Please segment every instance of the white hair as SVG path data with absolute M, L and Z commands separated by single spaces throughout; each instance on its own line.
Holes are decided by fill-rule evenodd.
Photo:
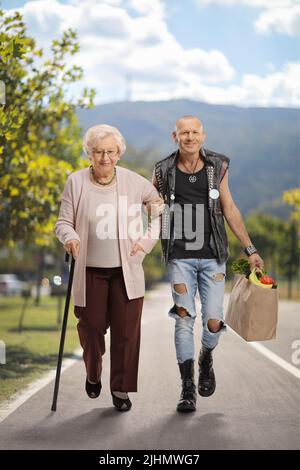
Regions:
M 120 156 L 124 154 L 126 150 L 126 143 L 124 138 L 118 129 L 112 126 L 104 124 L 96 125 L 88 129 L 83 138 L 83 149 L 86 155 L 90 154 L 90 149 L 95 143 L 98 139 L 102 139 L 108 136 L 113 136 L 115 140 L 119 150 Z

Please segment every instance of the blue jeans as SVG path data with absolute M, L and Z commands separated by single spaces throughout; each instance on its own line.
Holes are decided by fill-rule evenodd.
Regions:
M 203 328 L 202 333 L 202 345 L 211 349 L 215 347 L 218 343 L 221 332 L 226 328 L 223 316 L 223 307 L 226 267 L 226 263 L 218 264 L 216 259 L 174 259 L 169 262 L 168 267 L 174 304 L 168 314 L 175 319 L 175 342 L 177 361 L 181 363 L 188 359 L 194 359 L 194 325 L 196 316 L 195 303 L 195 298 L 198 288 L 201 302 L 202 324 Z M 220 330 L 215 333 L 209 330 L 207 323 L 209 319 L 219 320 L 222 322 Z M 182 317 L 177 314 L 175 306 L 184 308 L 188 315 Z M 179 284 L 185 285 L 186 293 L 178 293 L 174 287 Z

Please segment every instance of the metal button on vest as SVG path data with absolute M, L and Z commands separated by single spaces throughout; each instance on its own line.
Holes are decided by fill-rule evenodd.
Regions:
M 175 199 L 175 195 L 173 194 L 172 193 L 170 197 L 172 201 L 173 200 Z
M 216 189 L 211 189 L 209 192 L 209 197 L 213 199 L 215 199 L 219 198 L 219 191 Z

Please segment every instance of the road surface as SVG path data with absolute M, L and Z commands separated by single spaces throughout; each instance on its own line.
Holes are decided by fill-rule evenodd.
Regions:
M 299 326 L 299 304 L 292 302 L 281 302 L 278 329 L 278 340 L 261 343 L 265 350 L 275 353 L 269 357 L 230 331 L 223 335 L 214 356 L 217 385 L 215 394 L 208 398 L 198 397 L 196 413 L 180 414 L 175 411 L 180 392 L 180 382 L 173 341 L 174 321 L 166 315 L 171 301 L 169 284 L 160 284 L 157 290 L 149 292 L 144 304 L 139 379 L 139 393 L 130 395 L 134 406 L 128 413 L 120 413 L 113 408 L 109 388 L 108 368 L 109 352 L 104 356 L 103 387 L 100 397 L 94 400 L 89 399 L 84 391 L 85 375 L 83 362 L 79 359 L 62 374 L 57 412 L 51 412 L 53 382 L 38 391 L 0 423 L 0 449 L 61 449 L 130 450 L 137 449 L 150 450 L 175 449 L 179 450 L 202 449 L 300 449 L 299 414 L 300 407 L 299 380 L 295 374 L 296 366 L 292 364 L 293 342 L 300 339 Z M 196 349 L 198 354 L 200 344 L 200 323 L 198 315 L 196 326 Z M 283 366 L 276 362 L 278 358 L 284 359 Z M 284 368 L 284 364 L 291 365 L 291 370 Z

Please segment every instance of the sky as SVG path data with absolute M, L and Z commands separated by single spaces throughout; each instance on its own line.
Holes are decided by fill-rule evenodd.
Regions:
M 69 61 L 84 68 L 84 79 L 73 89 L 76 94 L 82 86 L 94 87 L 97 93 L 95 104 L 127 100 L 143 100 L 152 101 L 185 98 L 216 104 L 231 104 L 239 106 L 280 107 L 300 107 L 300 0 L 30 0 L 2 0 L 2 7 L 6 10 L 18 9 L 23 15 L 28 28 L 28 32 L 47 53 L 52 40 L 59 37 L 64 30 L 70 27 L 77 31 L 81 51 Z

